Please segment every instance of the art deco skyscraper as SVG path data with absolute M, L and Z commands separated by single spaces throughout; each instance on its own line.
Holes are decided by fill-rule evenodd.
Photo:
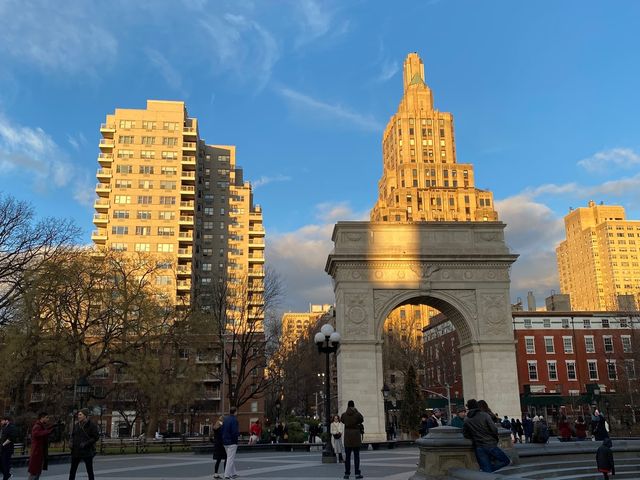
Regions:
M 425 82 L 423 62 L 416 53 L 412 53 L 405 59 L 403 72 L 404 93 L 396 114 L 390 120 L 383 135 L 383 173 L 379 183 L 379 198 L 371 213 L 371 221 L 403 223 L 417 221 L 497 221 L 497 214 L 493 207 L 493 197 L 490 191 L 475 188 L 473 165 L 457 163 L 452 114 L 434 109 L 432 92 Z
M 627 220 L 623 206 L 596 204 L 591 200 L 587 206 L 575 209 L 564 217 L 566 239 L 560 243 L 556 251 L 561 292 L 570 294 L 572 310 L 598 311 L 629 310 L 637 308 L 640 297 L 640 221 Z
M 189 117 L 183 102 L 148 100 L 146 109 L 116 109 L 101 126 L 100 150 L 94 221 L 97 228 L 91 238 L 96 246 L 107 249 L 157 255 L 166 271 L 158 274 L 155 279 L 156 284 L 164 288 L 178 305 L 190 305 L 194 298 L 206 302 L 206 289 L 214 283 L 244 276 L 247 280 L 256 312 L 261 312 L 263 266 L 264 260 L 264 232 L 261 208 L 253 204 L 251 185 L 242 179 L 242 171 L 235 163 L 235 147 L 208 145 L 200 138 L 197 119 Z

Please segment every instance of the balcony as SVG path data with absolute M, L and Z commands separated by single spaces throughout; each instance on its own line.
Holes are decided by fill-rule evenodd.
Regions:
M 107 180 L 111 179 L 112 175 L 112 170 L 108 168 L 100 168 L 98 169 L 97 170 L 96 177 L 100 180 Z
M 249 247 L 265 247 L 265 242 L 264 238 L 252 238 L 254 239 L 250 239 L 248 243 Z
M 181 201 L 180 204 L 180 210 L 193 210 L 194 208 L 194 201 Z
M 106 242 L 107 238 L 107 231 L 104 229 L 100 229 L 92 232 L 91 238 L 95 243 L 99 243 L 101 244 Z
M 103 199 L 96 199 L 94 203 L 94 209 L 100 211 L 107 211 L 109 208 L 110 204 L 109 200 Z
M 193 232 L 191 231 L 181 231 L 178 236 L 180 242 L 192 242 L 193 240 Z
M 194 127 L 183 127 L 183 136 L 193 138 L 197 138 L 197 129 Z
M 112 164 L 113 160 L 113 154 L 109 153 L 100 153 L 98 156 L 98 161 L 100 165 L 106 166 L 110 166 Z
M 194 166 L 195 168 L 196 162 L 196 157 L 194 156 L 183 156 L 182 158 L 182 162 L 181 162 L 183 166 Z
M 190 248 L 179 248 L 178 251 L 178 257 L 181 258 L 191 258 L 192 256 L 192 249 Z
M 182 171 L 181 174 L 181 180 L 184 182 L 190 183 L 195 182 L 196 176 L 196 172 L 194 171 Z
M 263 256 L 255 256 L 249 255 L 248 260 L 249 258 L 249 263 L 264 263 L 265 261 L 265 257 Z
M 196 151 L 196 142 L 183 142 L 183 150 L 190 151 Z
M 111 185 L 108 183 L 100 183 L 96 184 L 96 193 L 100 196 L 108 196 L 111 190 Z
M 181 195 L 190 197 L 194 197 L 195 195 L 195 186 L 180 185 L 180 191 Z
M 99 144 L 100 149 L 112 149 L 114 146 L 114 139 L 105 138 L 104 139 L 100 139 Z
M 100 127 L 100 132 L 104 134 L 104 133 L 108 133 L 112 134 L 115 133 L 115 128 L 116 130 L 115 124 L 112 124 L 102 123 Z
M 99 213 L 95 213 L 93 217 L 93 223 L 96 225 L 106 225 L 108 222 L 108 214 Z
M 179 218 L 179 224 L 185 226 L 194 226 L 194 216 L 190 215 L 181 215 Z
M 180 276 L 190 276 L 192 272 L 191 271 L 191 264 L 187 264 L 185 265 L 178 265 L 177 270 L 177 275 Z
M 190 290 L 191 288 L 191 281 L 189 280 L 178 280 L 177 283 L 177 288 L 179 291 Z
M 265 272 L 264 269 L 253 268 L 248 270 L 248 275 L 251 277 L 263 277 L 265 276 Z

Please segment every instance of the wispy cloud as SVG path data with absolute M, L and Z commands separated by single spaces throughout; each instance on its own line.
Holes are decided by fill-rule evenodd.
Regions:
M 101 69 L 115 59 L 119 43 L 109 31 L 97 24 L 90 4 L 83 2 L 67 2 L 63 5 L 45 0 L 37 0 L 25 2 L 17 0 L 3 0 L 0 4 L 0 56 L 3 52 L 14 60 L 42 70 L 69 73 L 95 73 L 99 65 Z
M 166 57 L 162 53 L 155 49 L 147 48 L 145 52 L 150 62 L 160 73 L 169 87 L 180 93 L 182 97 L 188 97 L 187 93 L 183 90 L 183 81 L 179 71 L 175 69 Z
M 388 59 L 383 61 L 380 67 L 381 68 L 380 73 L 376 76 L 376 81 L 383 83 L 389 80 L 397 74 L 400 69 L 400 63 L 396 60 L 390 60 Z
M 279 182 L 284 182 L 291 181 L 292 177 L 285 175 L 279 174 L 274 176 L 262 176 L 256 180 L 252 181 L 251 183 L 254 189 L 264 186 L 270 183 Z
M 335 10 L 331 10 L 328 6 L 326 1 L 320 2 L 313 0 L 294 0 L 292 3 L 299 19 L 298 25 L 300 32 L 295 42 L 295 46 L 299 48 L 320 38 L 330 36 L 335 37 L 345 34 L 349 29 L 349 21 L 336 18 Z
M 322 116 L 332 120 L 339 120 L 363 130 L 376 132 L 380 132 L 384 126 L 370 115 L 364 115 L 352 111 L 344 106 L 337 104 L 329 104 L 299 92 L 286 87 L 282 87 L 276 90 L 282 96 L 286 99 L 293 108 L 314 112 L 315 117 Z
M 86 138 L 82 132 L 79 132 L 79 133 L 75 135 L 70 135 L 72 134 L 67 135 L 67 140 L 70 145 L 76 150 L 81 150 L 79 149 L 87 144 L 87 142 Z
M 27 172 L 32 180 L 34 189 L 40 192 L 45 192 L 54 189 L 72 186 L 74 190 L 74 198 L 84 204 L 89 204 L 95 195 L 92 186 L 92 181 L 87 174 L 82 174 L 70 161 L 67 155 L 45 131 L 40 128 L 34 128 L 18 125 L 0 113 L 0 176 L 8 174 L 14 175 Z M 87 199 L 89 189 L 91 193 L 91 198 Z
M 629 169 L 640 166 L 640 155 L 630 148 L 615 148 L 599 152 L 576 163 L 590 172 L 606 172 L 612 168 Z
M 280 50 L 276 40 L 269 30 L 256 21 L 244 15 L 227 13 L 220 16 L 212 15 L 205 16 L 199 23 L 210 39 L 209 49 L 213 56 L 218 70 L 231 71 L 243 83 L 256 82 L 254 86 L 258 90 L 262 89 L 268 82 L 271 77 L 273 68 L 280 56 Z

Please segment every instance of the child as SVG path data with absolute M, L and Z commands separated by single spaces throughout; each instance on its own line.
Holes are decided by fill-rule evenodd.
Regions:
M 611 450 L 612 442 L 610 438 L 604 438 L 602 445 L 598 449 L 596 455 L 597 467 L 598 471 L 602 473 L 604 480 L 609 480 L 609 473 L 615 476 L 615 468 L 614 463 L 613 454 Z

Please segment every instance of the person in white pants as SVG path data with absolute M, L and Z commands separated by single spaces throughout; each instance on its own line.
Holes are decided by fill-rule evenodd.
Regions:
M 236 455 L 239 433 L 239 426 L 236 415 L 237 415 L 237 411 L 236 407 L 230 407 L 230 414 L 224 418 L 222 429 L 222 438 L 227 457 L 224 474 L 224 479 L 230 479 L 238 477 L 235 465 L 235 455 Z

